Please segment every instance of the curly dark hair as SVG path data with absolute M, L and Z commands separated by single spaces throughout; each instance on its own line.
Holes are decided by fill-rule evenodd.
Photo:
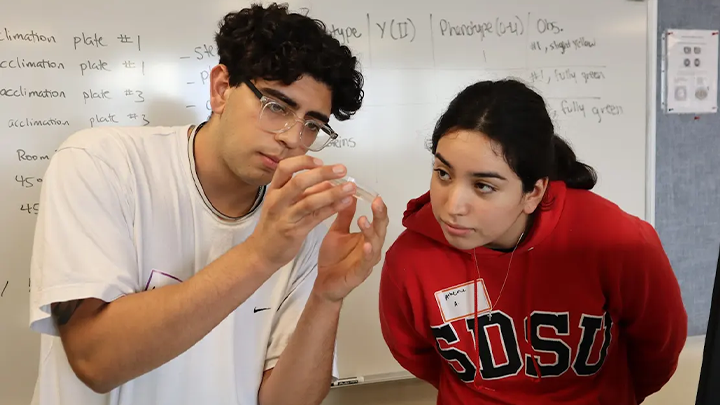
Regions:
M 251 7 L 227 14 L 219 24 L 219 30 L 215 36 L 219 57 L 219 63 L 228 67 L 230 86 L 238 86 L 245 80 L 262 79 L 270 81 L 280 81 L 287 85 L 291 84 L 305 74 L 329 86 L 332 92 L 332 114 L 340 121 L 347 120 L 361 107 L 363 96 L 363 76 L 357 69 L 358 61 L 347 46 L 341 45 L 338 40 L 329 34 L 324 23 L 301 14 L 288 12 L 288 5 L 274 3 L 265 7 L 259 4 L 252 4 Z

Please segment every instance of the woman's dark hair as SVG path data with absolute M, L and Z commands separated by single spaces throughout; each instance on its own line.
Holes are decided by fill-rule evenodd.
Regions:
M 245 80 L 263 79 L 270 81 L 277 80 L 289 85 L 305 74 L 329 86 L 332 92 L 332 114 L 340 121 L 347 120 L 361 107 L 363 96 L 363 76 L 357 69 L 358 62 L 347 46 L 343 46 L 327 32 L 326 27 L 321 21 L 296 13 L 290 13 L 286 5 L 279 5 L 274 3 L 265 7 L 259 4 L 226 15 L 219 25 L 219 30 L 215 37 L 220 63 L 227 67 L 231 86 L 238 86 Z
M 432 137 L 432 154 L 436 153 L 439 140 L 447 134 L 456 130 L 468 130 L 481 132 L 500 145 L 506 162 L 522 181 L 524 193 L 532 190 L 537 180 L 546 177 L 551 180 L 562 180 L 571 188 L 591 190 L 596 183 L 597 177 L 593 168 L 578 161 L 571 147 L 561 138 L 555 134 L 554 127 L 543 98 L 524 84 L 511 79 L 496 81 L 482 81 L 471 85 L 463 90 L 454 98 L 436 124 Z

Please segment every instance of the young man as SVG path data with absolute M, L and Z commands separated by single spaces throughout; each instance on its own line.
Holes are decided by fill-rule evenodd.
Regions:
M 31 328 L 43 333 L 38 381 L 33 404 L 45 405 L 320 404 L 331 384 L 337 323 L 342 300 L 365 279 L 379 259 L 388 223 L 385 204 L 378 198 L 373 203 L 373 224 L 365 216 L 359 219 L 360 233 L 348 233 L 355 211 L 354 191 L 326 181 L 344 176 L 344 166 L 325 166 L 304 153 L 320 149 L 336 135 L 327 124 L 331 114 L 344 121 L 362 105 L 362 77 L 350 52 L 327 34 L 320 23 L 277 6 L 256 6 L 226 16 L 216 37 L 220 62 L 211 72 L 211 118 L 199 126 L 140 128 L 97 128 L 73 134 L 54 154 L 44 179 L 32 261 Z M 338 213 L 329 231 L 323 229 L 320 222 Z

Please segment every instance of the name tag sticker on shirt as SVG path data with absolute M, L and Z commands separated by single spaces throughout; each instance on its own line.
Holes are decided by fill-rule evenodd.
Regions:
M 180 279 L 167 273 L 157 270 L 153 269 L 147 282 L 145 289 L 146 291 L 165 286 L 179 283 L 183 282 Z
M 473 305 L 475 300 L 474 295 L 475 288 L 473 281 L 455 286 L 436 292 L 435 296 L 444 322 L 448 322 L 469 317 L 474 315 Z M 478 279 L 477 284 L 478 293 L 477 306 L 477 313 L 480 314 L 490 311 L 489 298 L 483 279 Z

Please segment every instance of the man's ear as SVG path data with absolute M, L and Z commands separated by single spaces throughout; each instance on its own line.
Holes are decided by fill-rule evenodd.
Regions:
M 213 113 L 222 114 L 226 106 L 230 88 L 229 75 L 226 65 L 218 64 L 210 71 L 210 105 Z
M 548 177 L 544 177 L 544 178 L 537 180 L 532 190 L 524 195 L 523 207 L 523 211 L 528 215 L 533 213 L 542 200 L 548 187 L 549 181 Z

